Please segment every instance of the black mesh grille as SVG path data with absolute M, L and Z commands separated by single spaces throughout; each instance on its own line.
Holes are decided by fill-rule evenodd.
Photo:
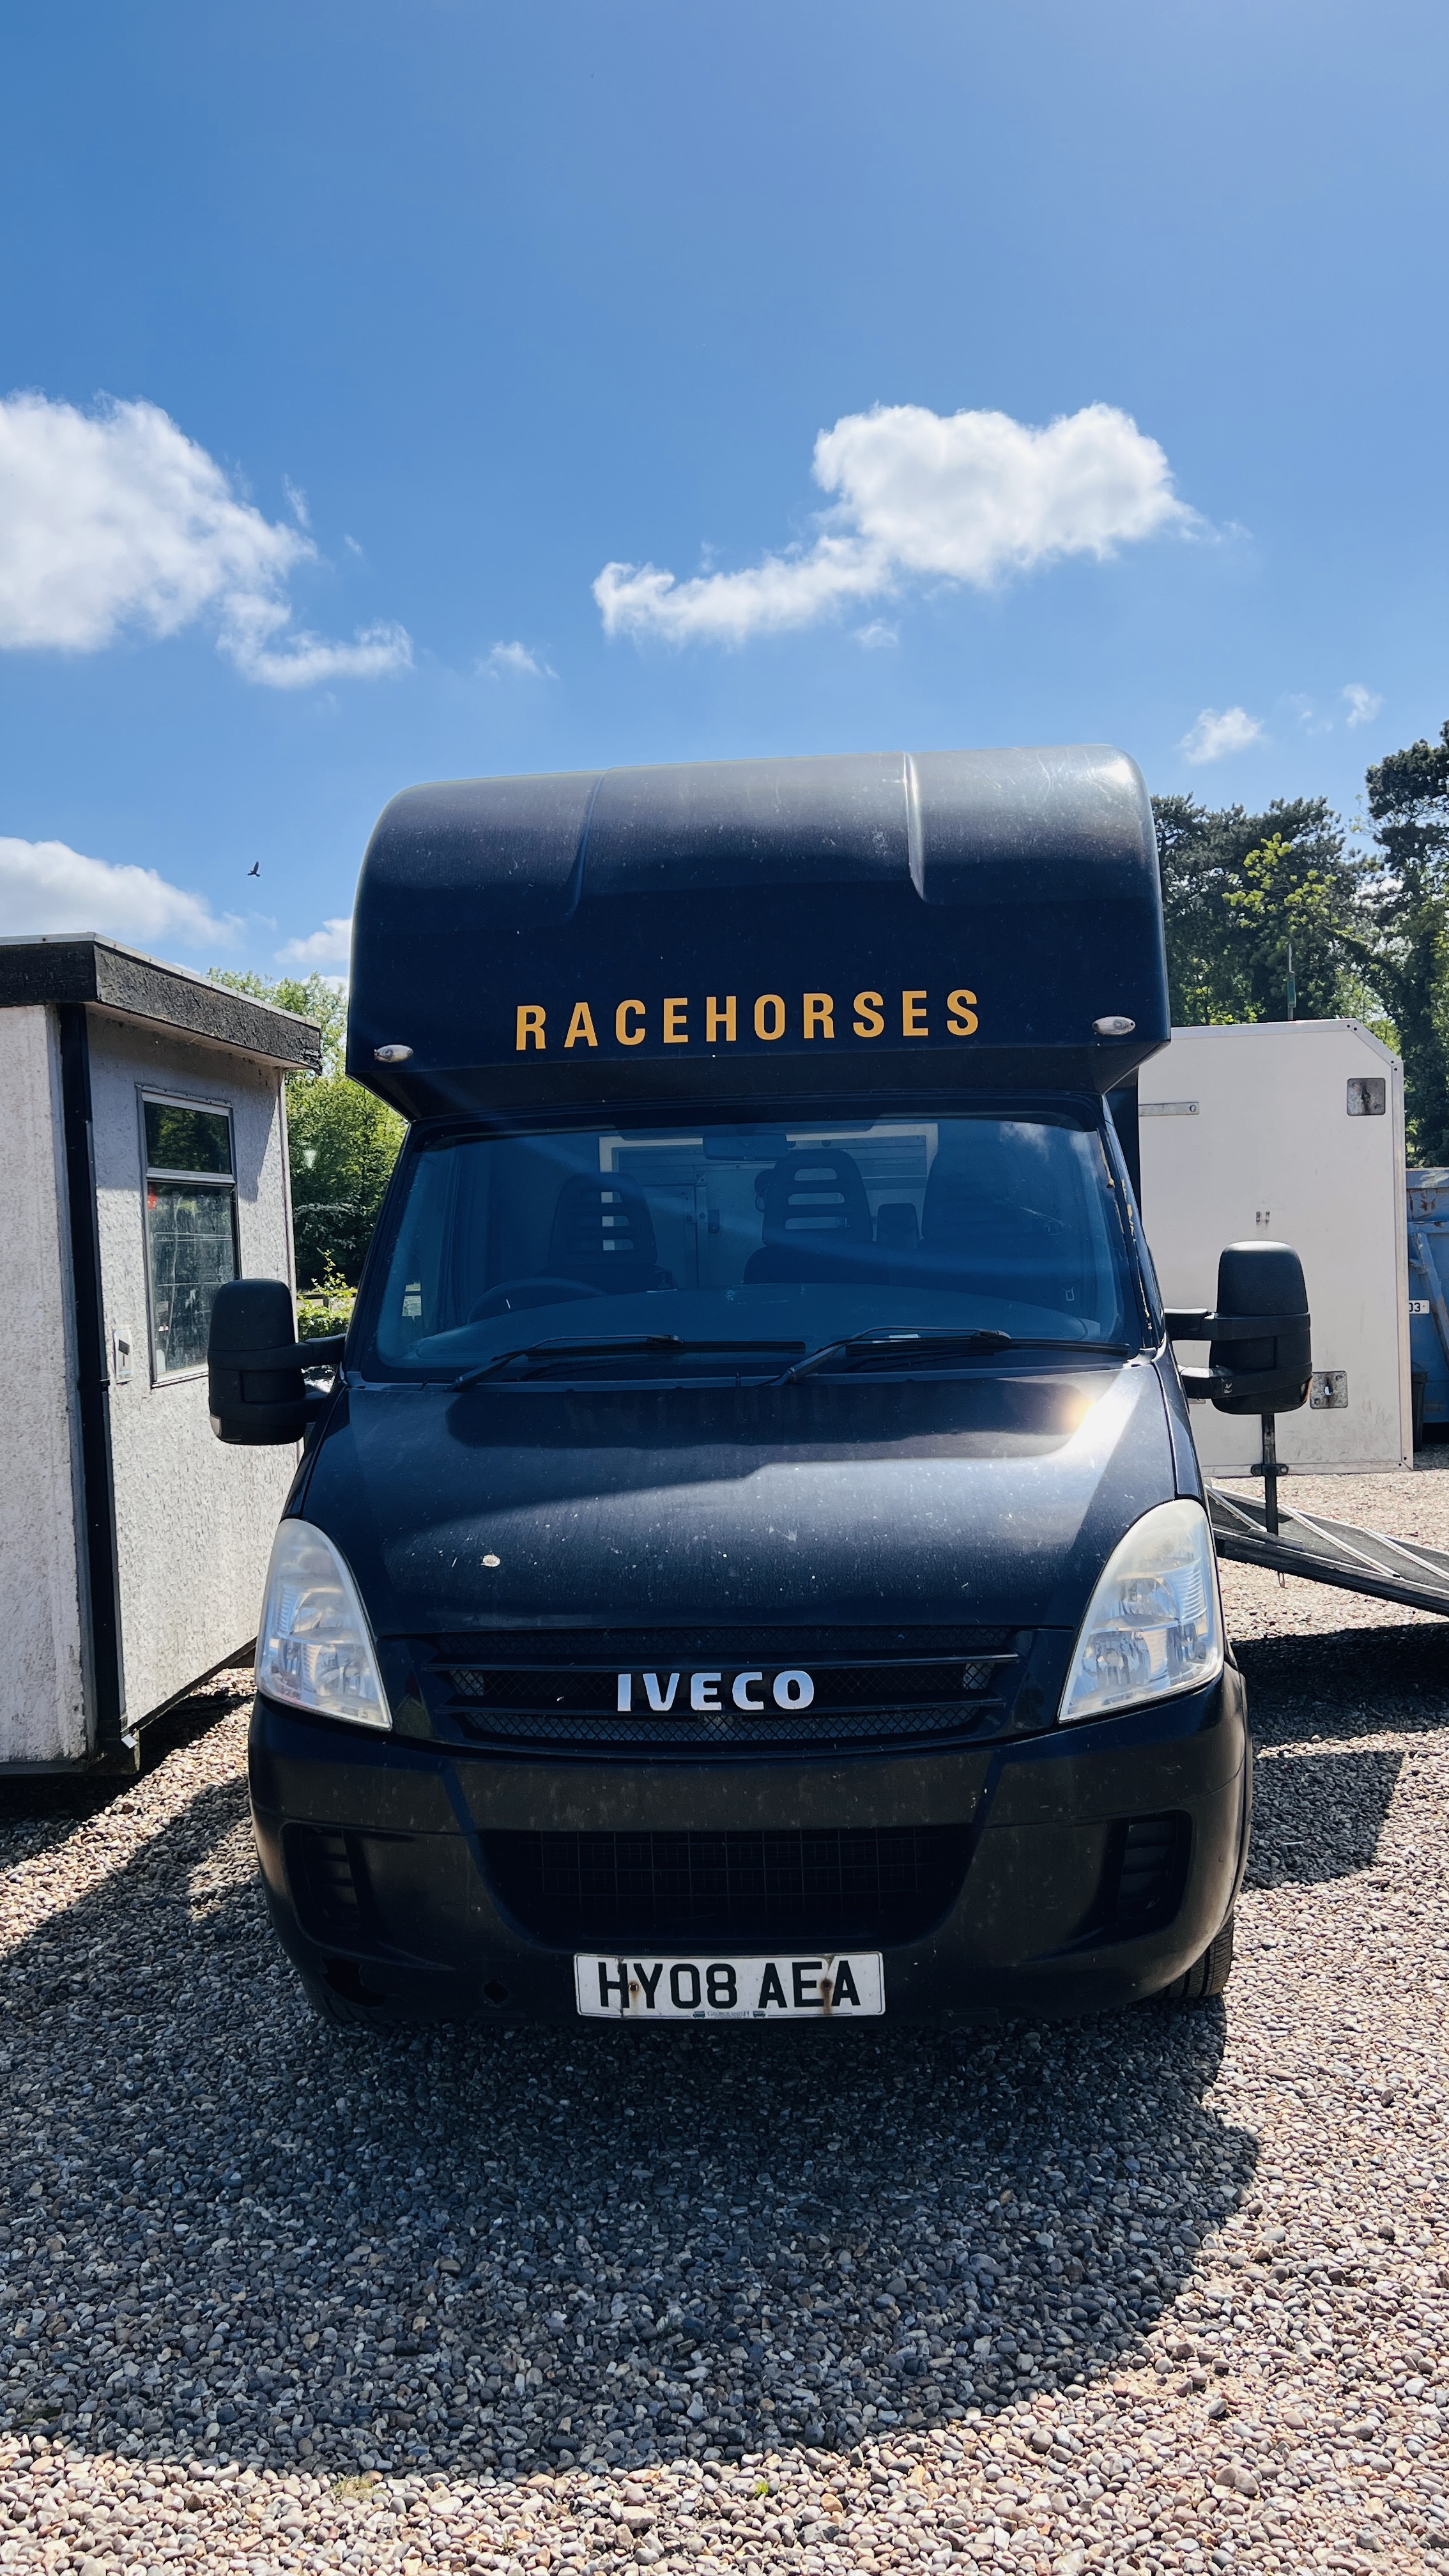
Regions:
M 731 1945 L 804 1939 L 817 1943 L 904 1941 L 920 1936 L 950 1908 L 964 1876 L 967 1836 L 961 1827 L 706 1832 L 568 1833 L 493 1833 L 482 1836 L 485 1867 L 497 1897 L 530 1934 L 565 1947 Z
M 513 1742 L 616 1749 L 687 1748 L 820 1745 L 960 1735 L 980 1713 L 958 1701 L 925 1705 L 911 1710 L 831 1712 L 817 1708 L 796 1714 L 769 1711 L 747 1717 L 728 1711 L 665 1717 L 578 1716 L 574 1714 L 501 1713 L 491 1721 L 459 1711 L 459 1723 L 476 1742 Z
M 434 1716 L 472 1741 L 621 1749 L 780 1746 L 932 1738 L 972 1732 L 997 1703 L 1003 1681 L 1016 1665 L 1020 1639 L 1007 1630 L 775 1631 L 716 1631 L 498 1634 L 430 1640 L 418 1650 L 417 1661 Z M 719 1674 L 718 1709 L 691 1706 L 691 1675 L 703 1669 Z M 794 1685 L 776 1698 L 772 1685 L 777 1672 L 809 1672 L 813 1695 L 807 1707 L 794 1706 Z M 733 1676 L 746 1670 L 765 1677 L 742 1686 L 752 1706 L 734 1703 Z M 631 1675 L 628 1709 L 619 1708 L 621 1673 Z

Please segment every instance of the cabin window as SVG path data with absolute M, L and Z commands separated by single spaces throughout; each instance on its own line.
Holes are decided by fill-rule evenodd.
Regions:
M 211 1312 L 217 1288 L 238 1276 L 235 1173 L 231 1115 L 225 1106 L 147 1094 L 142 1099 L 145 1170 L 145 1221 L 153 1380 L 159 1381 L 196 1371 L 205 1364 Z

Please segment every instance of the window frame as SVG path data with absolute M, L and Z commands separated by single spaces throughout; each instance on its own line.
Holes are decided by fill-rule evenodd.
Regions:
M 378 1349 L 381 1309 L 413 1190 L 416 1164 L 430 1154 L 464 1143 L 565 1134 L 662 1135 L 671 1130 L 689 1132 L 700 1120 L 750 1129 L 779 1125 L 809 1131 L 898 1120 L 910 1125 L 968 1116 L 1059 1127 L 1097 1139 L 1114 1214 L 1108 1225 L 1111 1258 L 1120 1268 L 1124 1331 L 1136 1342 L 1136 1356 L 1150 1355 L 1161 1342 L 1161 1327 L 1143 1265 L 1145 1247 L 1118 1138 L 1103 1095 L 1062 1086 L 1032 1090 L 1003 1086 L 962 1089 L 930 1083 L 907 1099 L 852 1093 L 787 1102 L 645 1098 L 609 1113 L 599 1104 L 553 1104 L 536 1108 L 447 1113 L 411 1123 L 392 1172 L 366 1260 L 349 1331 L 349 1373 L 361 1384 L 423 1384 L 439 1382 L 383 1355 Z
M 155 1287 L 152 1261 L 148 1201 L 150 1184 L 183 1185 L 227 1194 L 230 1204 L 233 1280 L 241 1276 L 235 1126 L 232 1102 L 212 1096 L 170 1090 L 151 1084 L 137 1084 L 137 1104 L 141 1174 L 142 1253 L 145 1281 L 151 1389 L 193 1382 L 207 1373 L 205 1357 L 181 1369 L 167 1370 L 159 1364 Z M 226 1118 L 230 1169 L 224 1173 L 182 1171 L 149 1162 L 146 1109 L 151 1106 L 199 1111 Z

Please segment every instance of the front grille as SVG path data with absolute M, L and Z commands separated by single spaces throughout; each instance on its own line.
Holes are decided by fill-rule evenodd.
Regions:
M 942 1918 L 959 1891 L 967 1860 L 967 1830 L 961 1827 L 601 1833 L 484 1833 L 484 1866 L 495 1895 L 527 1932 L 558 1946 L 585 1949 L 734 1947 L 806 1940 L 814 1944 L 886 1943 L 916 1939 Z
M 1022 1641 L 1009 1630 L 874 1630 L 661 1631 L 495 1633 L 429 1640 L 415 1656 L 435 1719 L 476 1743 L 649 1751 L 899 1742 L 973 1733 L 996 1706 Z M 814 1695 L 809 1707 L 777 1705 L 761 1684 L 749 1686 L 760 1707 L 734 1706 L 730 1686 L 735 1672 L 809 1670 Z M 703 1710 L 690 1707 L 690 1674 L 702 1670 L 722 1672 L 721 1708 Z M 631 1707 L 618 1707 L 620 1674 L 632 1674 Z M 669 1708 L 653 1704 L 669 1697 L 670 1674 L 678 1676 Z

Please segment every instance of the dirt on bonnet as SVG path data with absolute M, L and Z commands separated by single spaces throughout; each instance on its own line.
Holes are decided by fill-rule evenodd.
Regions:
M 133 1788 L 4 1790 L 0 1808 L 0 2569 L 652 2566 L 823 2570 L 978 2564 L 1005 2570 L 1449 2568 L 1449 2253 L 1445 2225 L 1449 1625 L 1231 1567 L 1224 1590 L 1251 1692 L 1259 1818 L 1233 1981 L 1221 2005 L 945 2039 L 886 2028 L 836 2049 L 810 2033 L 328 2034 L 310 2020 L 260 1918 L 244 1811 L 242 1677 L 177 1723 Z M 1304 1504 L 1449 1547 L 1449 1475 L 1295 1484 Z

